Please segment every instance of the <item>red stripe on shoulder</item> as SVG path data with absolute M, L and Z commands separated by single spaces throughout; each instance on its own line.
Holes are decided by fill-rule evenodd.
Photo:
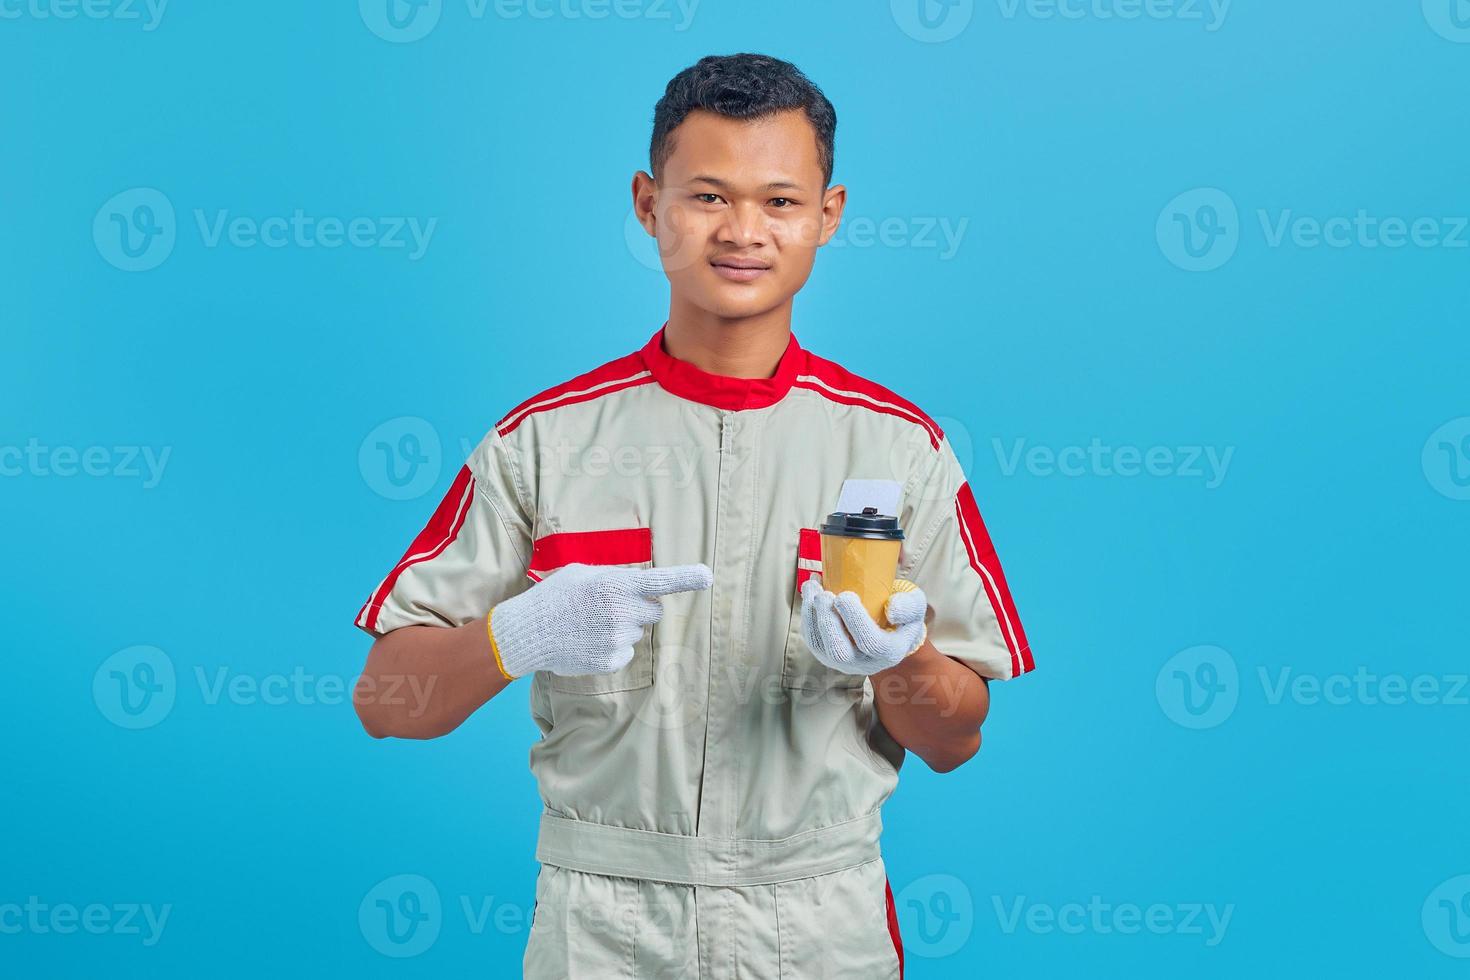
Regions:
M 808 365 L 805 373 L 820 382 L 815 384 L 798 380 L 797 385 L 818 392 L 835 401 L 867 407 L 880 412 L 906 418 L 924 427 L 929 435 L 931 443 L 936 449 L 943 437 L 943 430 L 931 417 L 916 405 L 890 389 L 854 373 L 833 361 L 808 352 Z M 859 397 L 843 397 L 828 390 L 850 393 Z
M 631 378 L 646 370 L 638 351 L 613 360 L 527 398 L 509 411 L 494 427 L 504 436 L 514 429 L 524 418 L 541 411 L 587 400 L 650 380 L 648 377 L 637 379 L 626 385 L 613 385 L 609 383 Z M 589 393 L 590 388 L 598 389 Z

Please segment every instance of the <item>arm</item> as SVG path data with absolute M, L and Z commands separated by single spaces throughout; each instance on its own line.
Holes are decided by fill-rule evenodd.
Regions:
M 493 429 L 472 452 L 423 528 L 369 596 L 354 622 L 374 639 L 353 694 L 355 710 L 364 729 L 373 737 L 434 738 L 452 731 L 509 683 L 496 665 L 487 633 L 486 617 L 493 599 L 505 601 L 526 591 L 532 583 L 526 573 L 532 542 L 529 513 L 514 483 L 510 451 Z
M 373 738 L 396 737 L 428 740 L 449 733 L 510 683 L 497 667 L 490 647 L 484 615 L 458 627 L 411 625 L 392 630 L 374 641 L 354 692 L 354 706 L 364 728 Z
M 981 727 L 989 711 L 988 683 L 968 666 L 941 653 L 927 638 L 921 647 L 894 666 L 871 675 L 877 713 L 886 730 L 900 745 L 919 756 L 932 770 L 943 773 L 952 771 L 975 755 L 981 744 Z
M 614 672 L 626 666 L 643 631 L 663 616 L 662 596 L 711 587 L 712 570 L 701 564 L 642 569 L 574 563 L 564 566 L 524 592 L 495 604 L 490 611 L 459 626 L 407 625 L 389 631 L 375 641 L 353 696 L 358 715 L 368 733 L 376 737 L 434 738 L 450 732 L 515 679 L 541 669 L 564 675 Z
M 891 736 L 938 772 L 949 772 L 977 754 L 990 705 L 989 683 L 1023 676 L 1035 665 L 1005 576 L 967 480 L 946 438 L 929 467 L 906 492 L 905 526 L 914 529 L 912 548 L 899 575 L 916 583 L 926 593 L 929 628 L 921 646 L 902 661 L 872 676 L 876 711 Z

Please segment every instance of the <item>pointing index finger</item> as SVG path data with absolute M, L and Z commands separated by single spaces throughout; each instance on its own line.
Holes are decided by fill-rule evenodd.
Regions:
M 713 573 L 709 567 L 701 563 L 640 570 L 633 578 L 633 588 L 638 595 L 650 598 L 674 593 L 707 589 L 713 585 Z

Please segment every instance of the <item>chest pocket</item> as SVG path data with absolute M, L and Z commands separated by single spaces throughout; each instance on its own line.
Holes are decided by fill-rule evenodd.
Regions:
M 800 587 L 808 579 L 816 575 L 820 583 L 821 563 L 821 542 L 819 530 L 814 528 L 800 528 L 795 544 L 794 557 L 796 573 L 784 653 L 781 683 L 783 688 L 808 691 L 824 691 L 836 689 L 857 689 L 863 686 L 866 677 L 831 669 L 815 658 L 802 635 Z
M 573 563 L 643 569 L 653 567 L 650 527 L 636 527 L 554 532 L 535 539 L 527 576 L 538 582 L 562 566 Z M 643 635 L 634 645 L 632 658 L 622 669 L 608 674 L 566 675 L 543 672 L 550 691 L 568 694 L 595 695 L 646 688 L 652 685 L 654 677 L 654 638 L 655 626 L 645 627 Z

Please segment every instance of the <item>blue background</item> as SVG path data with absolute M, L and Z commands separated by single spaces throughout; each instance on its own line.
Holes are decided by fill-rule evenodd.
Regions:
M 1259 216 L 1447 218 L 1468 215 L 1470 42 L 1442 4 L 1234 3 L 1226 16 L 1109 18 L 1104 0 L 1072 19 L 996 0 L 949 9 L 950 40 L 927 38 L 912 5 L 702 1 L 691 16 L 652 0 L 594 20 L 573 0 L 544 17 L 499 15 L 448 0 L 422 40 L 396 42 L 372 3 L 170 3 L 155 30 L 119 17 L 58 19 L 54 0 L 29 0 L 1 21 L 0 296 L 0 447 L 107 447 L 106 476 L 56 476 L 57 457 L 1 457 L 7 627 L 0 903 L 171 905 L 163 936 L 0 931 L 0 972 L 13 976 L 512 975 L 518 971 L 536 872 L 527 687 L 516 686 L 449 737 L 426 743 L 369 740 L 338 687 L 272 704 L 209 693 L 218 676 L 351 683 L 370 641 L 350 624 L 359 605 L 427 517 L 471 444 L 521 398 L 640 345 L 667 314 L 667 284 L 626 237 L 631 173 L 644 167 L 652 108 L 669 77 L 704 54 L 756 50 L 792 59 L 823 87 L 840 113 L 835 177 L 850 189 L 847 221 L 897 219 L 887 245 L 841 231 L 796 304 L 799 340 L 919 402 L 956 436 L 1034 645 L 1037 672 L 995 687 L 981 755 L 947 776 L 911 757 L 885 814 L 885 851 L 914 977 L 1026 976 L 1465 975 L 1470 910 L 1449 914 L 1466 890 L 1466 691 L 1444 701 L 1467 664 L 1465 615 L 1470 409 L 1470 248 L 1458 247 L 1274 244 Z M 194 214 L 265 217 L 438 218 L 428 249 L 209 246 Z M 1232 907 L 1222 942 L 1203 933 L 1008 925 L 1011 910 L 1086 904 Z M 417 957 L 391 958 L 358 907 L 382 880 L 420 874 L 443 900 L 437 938 Z M 1013 449 L 1111 446 L 1231 451 L 1222 480 L 1191 474 L 1182 452 L 1162 476 L 1008 463 Z M 134 188 L 156 188 L 176 210 L 174 247 L 149 271 L 122 270 L 108 201 Z M 358 452 L 375 427 L 421 417 L 441 441 L 421 494 L 401 501 Z M 1322 680 L 1359 671 L 1439 678 L 1436 704 L 1273 698 L 1281 670 Z M 143 644 L 176 671 L 156 725 L 125 729 L 106 660 Z M 157 485 L 129 474 L 120 445 L 171 452 Z M 1187 271 L 1182 226 L 1211 241 L 1213 271 Z M 928 220 L 965 228 L 954 254 L 922 244 Z M 1202 210 L 1198 188 L 1223 191 L 1239 218 Z M 509 910 L 477 932 L 461 904 Z

